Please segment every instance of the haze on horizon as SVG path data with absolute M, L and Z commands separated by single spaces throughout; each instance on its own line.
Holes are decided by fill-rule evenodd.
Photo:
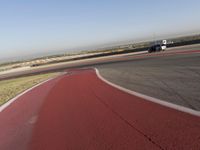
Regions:
M 121 43 L 132 40 L 133 41 L 151 40 L 155 35 L 158 37 L 167 37 L 200 33 L 200 0 L 179 0 L 175 1 L 171 0 L 154 0 L 150 1 L 144 0 L 103 0 L 99 1 L 95 0 L 42 0 L 32 0 L 28 1 L 24 0 L 7 1 L 3 0 L 0 4 L 0 60 L 19 57 L 22 58 L 28 55 L 32 55 L 46 53 L 56 53 L 65 50 L 73 50 L 100 46 L 117 43 Z

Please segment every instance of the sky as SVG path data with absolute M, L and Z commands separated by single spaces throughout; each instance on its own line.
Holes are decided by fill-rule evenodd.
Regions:
M 137 42 L 137 41 L 150 40 L 156 37 L 175 36 L 180 35 L 200 33 L 200 1 L 198 0 L 118 0 L 0 0 L 0 59 L 15 58 L 22 58 L 29 55 L 63 51 L 70 51 L 78 49 L 91 48 L 97 46 L 102 46 L 107 44 L 118 43 L 131 40 Z

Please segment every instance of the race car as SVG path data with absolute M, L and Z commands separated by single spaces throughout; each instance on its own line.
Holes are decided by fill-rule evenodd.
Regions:
M 162 44 L 155 44 L 148 49 L 149 54 L 150 53 L 153 52 L 163 51 L 167 48 L 166 44 L 166 40 L 164 40 L 163 39 Z
M 161 51 L 164 51 L 166 48 L 166 46 L 158 44 L 151 46 L 148 50 L 149 53 Z

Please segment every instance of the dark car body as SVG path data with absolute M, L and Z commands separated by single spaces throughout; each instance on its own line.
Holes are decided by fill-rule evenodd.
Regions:
M 151 46 L 148 50 L 149 53 L 153 52 L 162 51 L 163 49 L 162 50 L 162 45 L 158 44 Z

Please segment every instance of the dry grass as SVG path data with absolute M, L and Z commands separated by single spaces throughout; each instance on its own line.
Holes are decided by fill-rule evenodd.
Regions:
M 4 104 L 6 102 L 20 93 L 24 91 L 29 88 L 30 88 L 39 83 L 57 75 L 57 73 L 48 73 L 50 74 L 33 75 L 35 76 L 22 77 L 14 79 L 12 79 L 0 81 L 0 105 Z

